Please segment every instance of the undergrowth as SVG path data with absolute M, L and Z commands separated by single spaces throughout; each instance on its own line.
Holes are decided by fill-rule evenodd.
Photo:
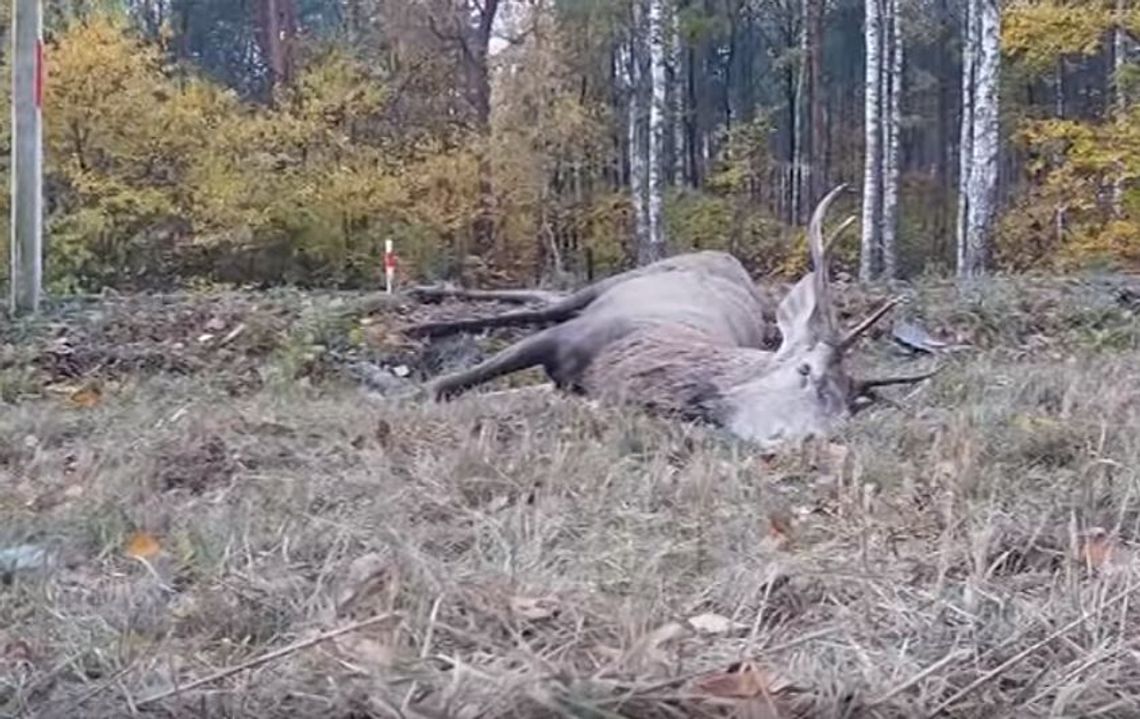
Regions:
M 347 353 L 339 338 L 394 317 L 395 309 L 329 307 L 335 318 L 280 323 L 264 342 L 200 371 L 123 371 L 97 395 L 55 393 L 32 386 L 0 410 L 0 549 L 44 547 L 52 560 L 47 568 L 0 567 L 0 714 L 47 717 L 148 715 L 285 717 L 788 716 L 1132 716 L 1138 711 L 1136 565 L 1140 375 L 1131 308 L 1113 293 L 1061 283 L 998 287 L 976 301 L 943 287 L 922 288 L 905 311 L 943 337 L 974 346 L 947 355 L 945 371 L 887 405 L 860 415 L 835 439 L 764 456 L 713 431 L 535 389 L 468 397 L 444 406 L 375 396 L 333 374 L 308 375 L 290 356 L 318 345 Z M 293 381 L 250 383 L 238 392 L 223 376 L 249 364 L 262 373 L 286 366 Z M 364 626 L 239 671 L 242 663 L 356 622 Z M 907 364 L 881 336 L 860 349 L 862 365 Z M 24 336 L 10 350 L 35 358 L 42 346 Z M 1117 338 L 1107 343 L 1090 334 L 1095 318 Z M 845 294 L 851 311 L 882 295 Z M 103 336 L 73 319 L 75 336 Z M 191 316 L 204 323 L 220 313 L 215 307 Z M 223 323 L 255 322 L 255 309 Z

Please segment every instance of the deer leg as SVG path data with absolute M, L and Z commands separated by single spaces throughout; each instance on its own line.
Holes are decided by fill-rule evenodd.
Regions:
M 542 364 L 550 376 L 559 343 L 558 327 L 554 327 L 540 332 L 511 345 L 475 367 L 440 378 L 432 385 L 431 394 L 437 400 L 448 399 L 476 386 L 508 374 Z

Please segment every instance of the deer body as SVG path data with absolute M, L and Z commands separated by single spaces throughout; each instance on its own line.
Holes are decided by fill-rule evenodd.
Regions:
M 508 313 L 487 319 L 433 324 L 428 332 L 419 327 L 419 334 L 438 334 L 443 326 L 471 329 L 521 322 L 565 321 L 542 330 L 475 367 L 439 380 L 434 388 L 437 398 L 448 397 L 504 374 L 540 365 L 560 388 L 590 393 L 583 376 L 607 347 L 630 334 L 652 327 L 696 331 L 716 345 L 762 348 L 775 338 L 770 320 L 774 309 L 759 293 L 739 261 L 725 253 L 709 251 L 671 258 L 592 285 L 547 309 Z
M 441 378 L 433 388 L 437 399 L 446 398 L 505 374 L 540 364 L 559 388 L 710 422 L 741 438 L 769 447 L 789 439 L 826 434 L 858 409 L 858 400 L 874 400 L 874 386 L 920 381 L 932 375 L 859 381 L 848 377 L 841 362 L 856 339 L 895 304 L 890 301 L 845 336 L 841 334 L 831 301 L 822 226 L 825 211 L 842 189 L 840 185 L 818 204 L 809 226 L 808 237 L 814 266 L 773 309 L 735 258 L 723 252 L 700 252 L 677 256 L 601 281 L 545 308 L 508 313 L 493 318 L 427 325 L 419 329 L 420 334 L 514 324 L 556 322 L 473 368 Z M 772 315 L 781 341 L 772 349 Z

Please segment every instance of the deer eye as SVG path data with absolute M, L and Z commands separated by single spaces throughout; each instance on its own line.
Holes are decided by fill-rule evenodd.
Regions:
M 811 372 L 811 366 L 806 363 L 802 363 L 798 368 L 799 374 L 805 377 L 809 376 Z

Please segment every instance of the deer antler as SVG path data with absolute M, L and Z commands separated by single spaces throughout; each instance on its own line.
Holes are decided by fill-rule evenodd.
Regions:
M 848 332 L 838 345 L 838 349 L 842 351 L 846 350 L 856 342 L 860 336 L 866 332 L 892 309 L 903 301 L 902 296 L 896 296 L 888 300 L 881 306 L 861 321 L 858 325 Z
M 861 398 L 870 400 L 866 406 L 878 401 L 884 402 L 897 407 L 898 405 L 881 396 L 875 391 L 876 387 L 911 384 L 917 383 L 930 378 L 942 371 L 944 365 L 940 365 L 929 371 L 918 375 L 900 376 L 894 376 L 862 380 L 852 380 L 849 404 L 854 405 L 855 401 Z
M 837 238 L 850 224 L 854 218 L 844 222 L 832 237 L 825 244 L 822 230 L 823 222 L 830 204 L 848 187 L 845 182 L 834 187 L 817 205 L 808 225 L 808 241 L 813 263 L 813 280 L 818 316 L 822 317 L 828 333 L 834 336 L 838 331 L 837 321 L 831 299 L 828 260 L 828 253 L 831 246 Z
M 833 247 L 838 240 L 847 229 L 857 220 L 857 216 L 851 215 L 845 219 L 842 223 L 833 230 L 826 243 L 824 249 L 824 254 L 829 257 Z

